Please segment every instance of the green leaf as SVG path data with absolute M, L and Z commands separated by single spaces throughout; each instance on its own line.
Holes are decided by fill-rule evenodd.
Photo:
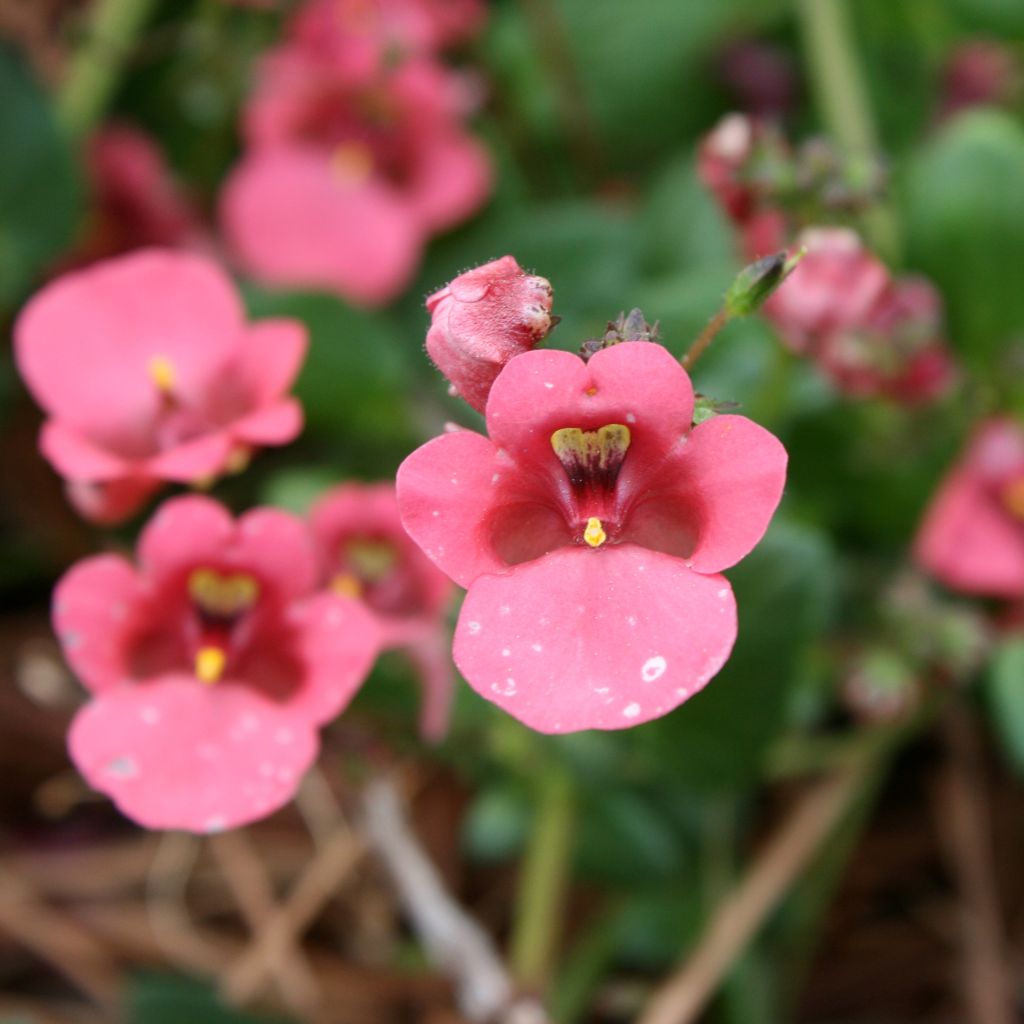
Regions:
M 0 175 L 0 305 L 14 304 L 36 276 L 72 242 L 82 209 L 82 191 L 69 145 L 59 131 L 48 99 L 34 80 L 23 58 L 8 47 L 0 45 L 0 152 L 3 156 L 3 169 Z
M 908 240 L 911 263 L 933 278 L 948 303 L 951 338 L 964 357 L 980 368 L 990 368 L 993 358 L 1014 334 L 1024 330 L 1024 288 L 1020 288 L 1020 270 L 1024 262 L 1024 129 L 1014 119 L 993 111 L 980 111 L 958 117 L 925 148 L 911 168 L 906 183 Z
M 1020 773 L 1024 774 L 1024 635 L 1017 634 L 1006 639 L 997 650 L 986 677 L 986 686 L 989 706 L 995 729 L 1011 762 Z

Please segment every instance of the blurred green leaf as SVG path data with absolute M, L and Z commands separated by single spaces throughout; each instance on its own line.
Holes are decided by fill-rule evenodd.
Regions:
M 12 304 L 38 273 L 71 243 L 82 212 L 82 192 L 70 146 L 58 129 L 50 102 L 32 76 L 23 58 L 8 47 L 0 44 L 0 152 L 4 166 L 0 178 L 0 305 Z
M 219 1000 L 214 989 L 208 984 L 181 977 L 148 973 L 136 976 L 129 984 L 126 996 L 127 1010 L 126 1016 L 129 1024 L 181 1024 L 186 1021 L 190 1024 L 287 1024 L 286 1018 L 253 1015 L 224 1006 Z
M 975 30 L 979 29 L 1012 37 L 1024 35 L 1024 5 L 1017 0 L 952 0 L 952 7 L 962 18 L 965 23 Z
M 986 677 L 988 702 L 996 732 L 1000 737 L 1009 759 L 1018 771 L 1024 774 L 1024 636 L 1019 634 L 1008 637 L 997 650 Z
M 1024 330 L 1024 289 L 1019 285 L 1024 256 L 1024 128 L 1010 117 L 993 111 L 977 111 L 954 119 L 916 158 L 906 180 L 908 242 L 911 262 L 933 278 L 948 303 L 951 341 L 966 360 L 985 369 L 1011 337 Z

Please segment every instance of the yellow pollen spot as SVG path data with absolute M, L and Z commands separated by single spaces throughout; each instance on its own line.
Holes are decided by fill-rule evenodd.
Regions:
M 177 371 L 171 360 L 165 356 L 157 355 L 150 360 L 147 367 L 147 371 L 151 379 L 159 391 L 165 394 L 169 394 L 174 390 L 177 379 Z
M 586 395 L 591 396 L 595 396 L 598 392 L 597 386 L 592 386 L 585 390 Z
M 340 573 L 331 580 L 331 590 L 336 593 L 342 596 L 358 599 L 362 596 L 363 588 L 361 582 L 355 575 L 348 573 Z
M 188 593 L 192 600 L 204 611 L 212 615 L 230 618 L 237 615 L 251 607 L 258 600 L 260 589 L 259 584 L 255 578 L 243 573 L 223 575 L 214 570 L 202 568 L 191 572 L 188 581 Z
M 1003 490 L 1002 499 L 1004 506 L 1015 518 L 1024 520 L 1024 478 L 1018 478 L 1012 482 Z
M 372 173 L 374 166 L 374 160 L 372 152 L 366 144 L 356 141 L 351 141 L 340 145 L 335 148 L 331 156 L 331 168 L 336 178 L 347 183 L 359 184 L 367 180 Z
M 596 517 L 589 517 L 583 536 L 584 541 L 591 547 L 596 548 L 602 545 L 607 540 L 607 535 L 603 527 L 600 519 Z
M 226 653 L 222 648 L 214 646 L 205 646 L 200 648 L 196 654 L 194 670 L 197 678 L 205 684 L 211 685 L 219 681 L 226 666 Z

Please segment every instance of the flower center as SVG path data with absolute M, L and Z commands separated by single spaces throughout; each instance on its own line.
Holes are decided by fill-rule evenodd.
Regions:
M 1024 476 L 1020 476 L 1010 482 L 1003 488 L 1000 496 L 1004 508 L 1016 519 L 1024 521 Z
M 564 468 L 577 498 L 581 540 L 593 549 L 601 546 L 609 539 L 605 528 L 609 507 L 609 498 L 614 492 L 616 482 L 630 445 L 631 435 L 628 426 L 612 423 L 589 431 L 576 427 L 559 428 L 551 436 L 552 449 Z
M 159 392 L 163 395 L 170 396 L 174 390 L 177 382 L 177 371 L 172 361 L 164 355 L 158 355 L 151 358 L 147 366 L 147 372 Z
M 194 675 L 203 683 L 211 685 L 221 679 L 227 667 L 232 630 L 241 617 L 251 610 L 260 596 L 260 586 L 255 578 L 245 573 L 224 574 L 208 567 L 193 570 L 188 579 L 188 594 L 197 611 L 200 623 L 200 637 L 194 657 Z
M 361 184 L 370 178 L 374 168 L 374 156 L 369 146 L 363 142 L 352 140 L 336 146 L 331 155 L 331 169 L 336 179 L 349 184 Z
M 370 537 L 360 537 L 346 540 L 339 547 L 338 564 L 342 567 L 332 580 L 331 586 L 334 591 L 345 596 L 362 599 L 372 608 L 381 612 L 396 611 L 392 606 L 404 591 L 405 585 L 396 575 L 400 556 L 394 545 L 387 540 Z

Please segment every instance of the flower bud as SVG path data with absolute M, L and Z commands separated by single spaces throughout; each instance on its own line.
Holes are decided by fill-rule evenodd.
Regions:
M 476 410 L 483 412 L 491 386 L 503 367 L 515 356 L 531 349 L 548 333 L 557 320 L 551 315 L 552 289 L 547 279 L 525 273 L 512 256 L 506 256 L 464 273 L 427 299 L 426 306 L 433 317 L 425 345 L 430 358 L 451 383 L 451 392 L 461 396 Z
M 785 250 L 772 255 L 763 257 L 745 266 L 737 276 L 725 296 L 725 307 L 730 317 L 744 317 L 756 312 L 792 272 L 803 257 L 802 251 L 789 258 Z

